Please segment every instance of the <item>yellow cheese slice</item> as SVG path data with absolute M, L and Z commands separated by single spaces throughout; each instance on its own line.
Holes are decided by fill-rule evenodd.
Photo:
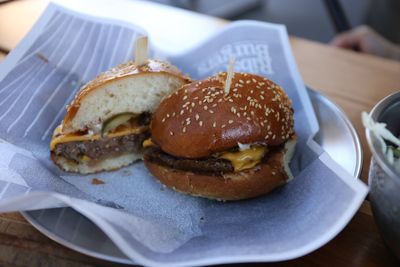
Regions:
M 143 147 L 145 148 L 149 147 L 154 146 L 154 143 L 153 143 L 151 138 L 147 138 L 149 139 L 144 140 L 142 144 Z
M 55 146 L 60 143 L 72 142 L 77 141 L 89 141 L 98 140 L 102 138 L 100 134 L 86 134 L 84 135 L 76 133 L 66 134 L 61 134 L 61 126 L 59 126 L 55 131 L 54 137 L 51 141 L 50 146 L 50 150 L 54 150 Z M 133 134 L 137 134 L 141 133 L 146 130 L 149 126 L 140 126 L 138 127 L 131 128 L 123 127 L 118 127 L 115 131 L 108 133 L 106 137 L 104 138 L 110 138 L 127 135 Z
M 253 146 L 248 149 L 242 151 L 234 152 L 226 152 L 221 155 L 220 158 L 224 159 L 229 160 L 234 168 L 235 173 L 236 172 L 247 169 L 252 168 L 258 164 L 267 152 L 269 150 L 265 147 L 261 146 Z

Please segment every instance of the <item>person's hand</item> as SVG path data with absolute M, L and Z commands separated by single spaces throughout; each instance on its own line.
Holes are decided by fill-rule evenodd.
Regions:
M 383 37 L 367 26 L 359 26 L 349 31 L 339 34 L 330 42 L 330 45 L 342 48 L 353 49 L 361 52 L 375 55 L 396 60 L 400 60 L 400 46 L 393 43 L 389 41 Z

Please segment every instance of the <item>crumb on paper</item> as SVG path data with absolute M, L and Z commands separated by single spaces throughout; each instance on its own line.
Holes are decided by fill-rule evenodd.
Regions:
M 93 178 L 91 182 L 91 184 L 96 185 L 104 184 L 106 183 L 102 180 L 97 178 Z

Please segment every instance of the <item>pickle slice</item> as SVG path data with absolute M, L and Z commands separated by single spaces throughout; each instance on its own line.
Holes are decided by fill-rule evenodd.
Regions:
M 124 113 L 118 114 L 110 118 L 103 123 L 101 134 L 102 136 L 103 137 L 116 128 L 121 125 L 127 122 L 131 119 L 137 117 L 138 115 L 133 113 L 128 112 Z

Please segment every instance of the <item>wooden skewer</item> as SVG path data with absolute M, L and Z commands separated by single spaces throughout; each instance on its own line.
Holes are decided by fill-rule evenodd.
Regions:
M 146 36 L 142 36 L 138 38 L 137 38 L 135 42 L 135 64 L 138 66 L 142 65 L 146 63 L 148 59 L 148 37 Z
M 232 57 L 231 57 L 228 64 L 227 75 L 225 83 L 224 90 L 225 95 L 227 95 L 229 94 L 232 81 L 232 80 L 234 73 L 234 69 L 235 59 Z

